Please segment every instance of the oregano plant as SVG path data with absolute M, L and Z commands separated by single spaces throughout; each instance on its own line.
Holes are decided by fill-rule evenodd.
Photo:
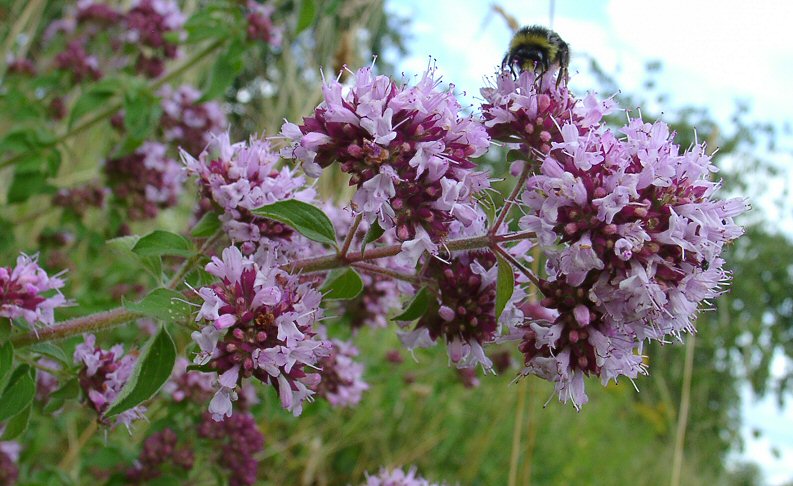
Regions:
M 593 381 L 637 380 L 651 371 L 641 351 L 649 341 L 674 342 L 695 331 L 696 314 L 727 288 L 722 250 L 743 232 L 732 220 L 749 208 L 745 198 L 717 199 L 720 185 L 704 143 L 681 149 L 664 122 L 648 123 L 608 98 L 574 96 L 558 69 L 495 72 L 481 89 L 481 103 L 473 114 L 464 108 L 432 64 L 413 81 L 393 79 L 370 66 L 316 79 L 321 102 L 274 133 L 237 137 L 220 100 L 244 68 L 244 54 L 257 45 L 276 57 L 285 28 L 295 37 L 313 24 L 325 7 L 314 1 L 298 2 L 295 25 L 279 25 L 285 7 L 254 2 L 219 2 L 186 17 L 173 1 L 137 0 L 125 9 L 88 1 L 69 7 L 41 33 L 47 61 L 12 56 L 6 68 L 4 103 L 32 100 L 42 119 L 2 137 L 0 167 L 11 169 L 5 204 L 17 206 L 35 197 L 62 211 L 67 225 L 40 238 L 46 265 L 35 252 L 4 252 L 0 267 L 0 419 L 0 482 L 10 484 L 20 477 L 19 455 L 29 423 L 62 413 L 77 414 L 85 428 L 77 441 L 123 426 L 140 444 L 138 457 L 122 457 L 89 473 L 109 483 L 186 482 L 209 478 L 234 484 L 253 484 L 267 478 L 259 402 L 273 400 L 296 417 L 320 400 L 340 409 L 357 406 L 377 383 L 366 383 L 364 366 L 379 357 L 363 355 L 354 342 L 360 330 L 396 335 L 405 350 L 439 347 L 469 381 L 505 370 L 495 348 L 520 356 L 515 380 L 542 379 L 552 383 L 559 400 L 581 410 Z M 92 178 L 69 186 L 56 179 L 81 180 L 59 166 L 66 141 L 101 124 L 110 140 Z M 410 464 L 369 474 L 367 484 L 428 484 Z M 69 295 L 65 270 L 81 265 L 92 276 L 79 284 L 106 306 Z M 482 160 L 497 145 L 511 188 L 502 196 L 493 187 L 496 180 Z M 104 278 L 86 255 L 108 254 L 128 281 Z M 211 67 L 202 88 L 172 82 L 207 58 Z M 324 194 L 317 180 L 340 173 L 347 186 Z M 621 129 L 608 128 L 603 117 L 621 111 L 627 116 Z M 63 468 L 73 465 L 80 448 L 63 458 Z M 26 465 L 23 473 L 35 477 L 38 465 Z

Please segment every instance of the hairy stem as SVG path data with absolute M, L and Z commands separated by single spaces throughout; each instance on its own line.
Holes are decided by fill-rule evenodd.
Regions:
M 425 281 L 420 276 L 407 274 L 394 270 L 363 262 L 352 263 L 352 267 L 368 274 L 385 276 L 393 279 L 407 281 L 418 285 Z
M 349 250 L 351 244 L 354 238 L 356 232 L 362 220 L 363 216 L 362 214 L 358 214 L 355 218 L 339 252 L 339 256 L 343 259 L 345 259 Z
M 27 346 L 39 342 L 57 340 L 88 332 L 96 332 L 126 323 L 141 316 L 141 314 L 119 307 L 114 309 L 67 320 L 48 328 L 14 336 L 10 339 L 16 348 Z M 299 260 L 285 265 L 281 268 L 291 273 L 307 273 L 325 271 L 397 255 L 401 250 L 401 243 L 367 250 L 363 254 L 355 252 L 344 257 L 337 253 Z M 448 252 L 489 248 L 497 251 L 525 274 L 527 270 L 505 251 L 497 247 L 495 238 L 490 234 L 447 241 L 442 246 Z M 197 255 L 187 260 L 168 283 L 168 288 L 174 289 L 198 261 L 203 253 L 218 240 L 222 232 L 208 238 Z M 371 270 L 374 265 L 363 265 L 356 265 L 361 269 Z M 537 279 L 530 272 L 526 275 L 537 285 Z M 405 277 L 401 275 L 388 275 L 394 278 Z
M 39 342 L 63 339 L 74 335 L 103 330 L 125 323 L 141 315 L 130 311 L 122 307 L 67 320 L 54 326 L 23 334 L 15 335 L 10 339 L 16 349 Z
M 505 250 L 497 245 L 493 244 L 491 247 L 492 250 L 510 263 L 514 267 L 522 273 L 539 289 L 540 287 L 539 281 L 535 275 L 527 268 L 519 262 L 511 255 Z

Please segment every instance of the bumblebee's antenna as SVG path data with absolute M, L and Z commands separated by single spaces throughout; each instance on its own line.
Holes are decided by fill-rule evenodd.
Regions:
M 550 30 L 554 29 L 553 28 L 555 13 L 555 0 L 549 0 L 549 21 L 548 25 Z

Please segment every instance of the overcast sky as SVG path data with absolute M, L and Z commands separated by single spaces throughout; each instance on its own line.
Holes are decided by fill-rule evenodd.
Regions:
M 621 88 L 628 92 L 638 92 L 644 79 L 644 67 L 648 61 L 661 60 L 663 69 L 657 79 L 659 91 L 670 94 L 669 102 L 676 106 L 694 105 L 707 107 L 719 121 L 727 121 L 734 110 L 737 99 L 750 102 L 754 119 L 773 122 L 780 129 L 793 121 L 793 97 L 785 91 L 793 88 L 793 1 L 665 0 L 661 2 L 643 2 L 632 0 L 586 1 L 556 0 L 553 27 L 571 46 L 571 88 L 580 92 L 594 85 L 585 73 L 588 62 L 584 53 L 595 57 L 606 71 L 614 74 Z M 493 73 L 500 62 L 511 35 L 503 19 L 491 10 L 492 2 L 483 0 L 391 0 L 388 9 L 411 20 L 409 55 L 399 66 L 406 74 L 417 74 L 424 70 L 429 55 L 436 59 L 445 81 L 454 83 L 458 92 L 465 91 L 470 104 L 477 95 L 483 77 Z M 756 403 L 749 393 L 744 393 L 744 434 L 746 445 L 743 457 L 756 461 L 762 468 L 770 485 L 780 484 L 793 478 L 793 410 L 779 411 L 771 398 Z M 549 23 L 550 0 L 496 1 L 523 25 Z M 767 156 L 779 165 L 793 167 L 793 136 L 784 133 L 778 139 L 781 150 Z M 767 212 L 771 220 L 783 222 L 788 234 L 793 234 L 793 219 L 786 209 L 781 211 L 762 201 L 753 201 L 755 207 Z M 791 170 L 786 178 L 768 182 L 766 193 L 770 197 L 778 194 L 793 178 Z M 778 359 L 774 367 L 780 371 L 786 364 Z M 763 434 L 757 439 L 749 432 L 755 428 Z

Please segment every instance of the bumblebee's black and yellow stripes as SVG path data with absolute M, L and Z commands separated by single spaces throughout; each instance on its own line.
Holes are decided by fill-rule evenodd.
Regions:
M 543 27 L 535 25 L 524 27 L 517 31 L 510 42 L 509 48 L 502 61 L 502 69 L 509 69 L 515 76 L 515 67 L 520 71 L 534 71 L 540 76 L 546 72 L 554 66 L 558 67 L 559 71 L 557 82 L 557 87 L 563 78 L 567 81 L 569 58 L 569 45 L 556 33 Z

